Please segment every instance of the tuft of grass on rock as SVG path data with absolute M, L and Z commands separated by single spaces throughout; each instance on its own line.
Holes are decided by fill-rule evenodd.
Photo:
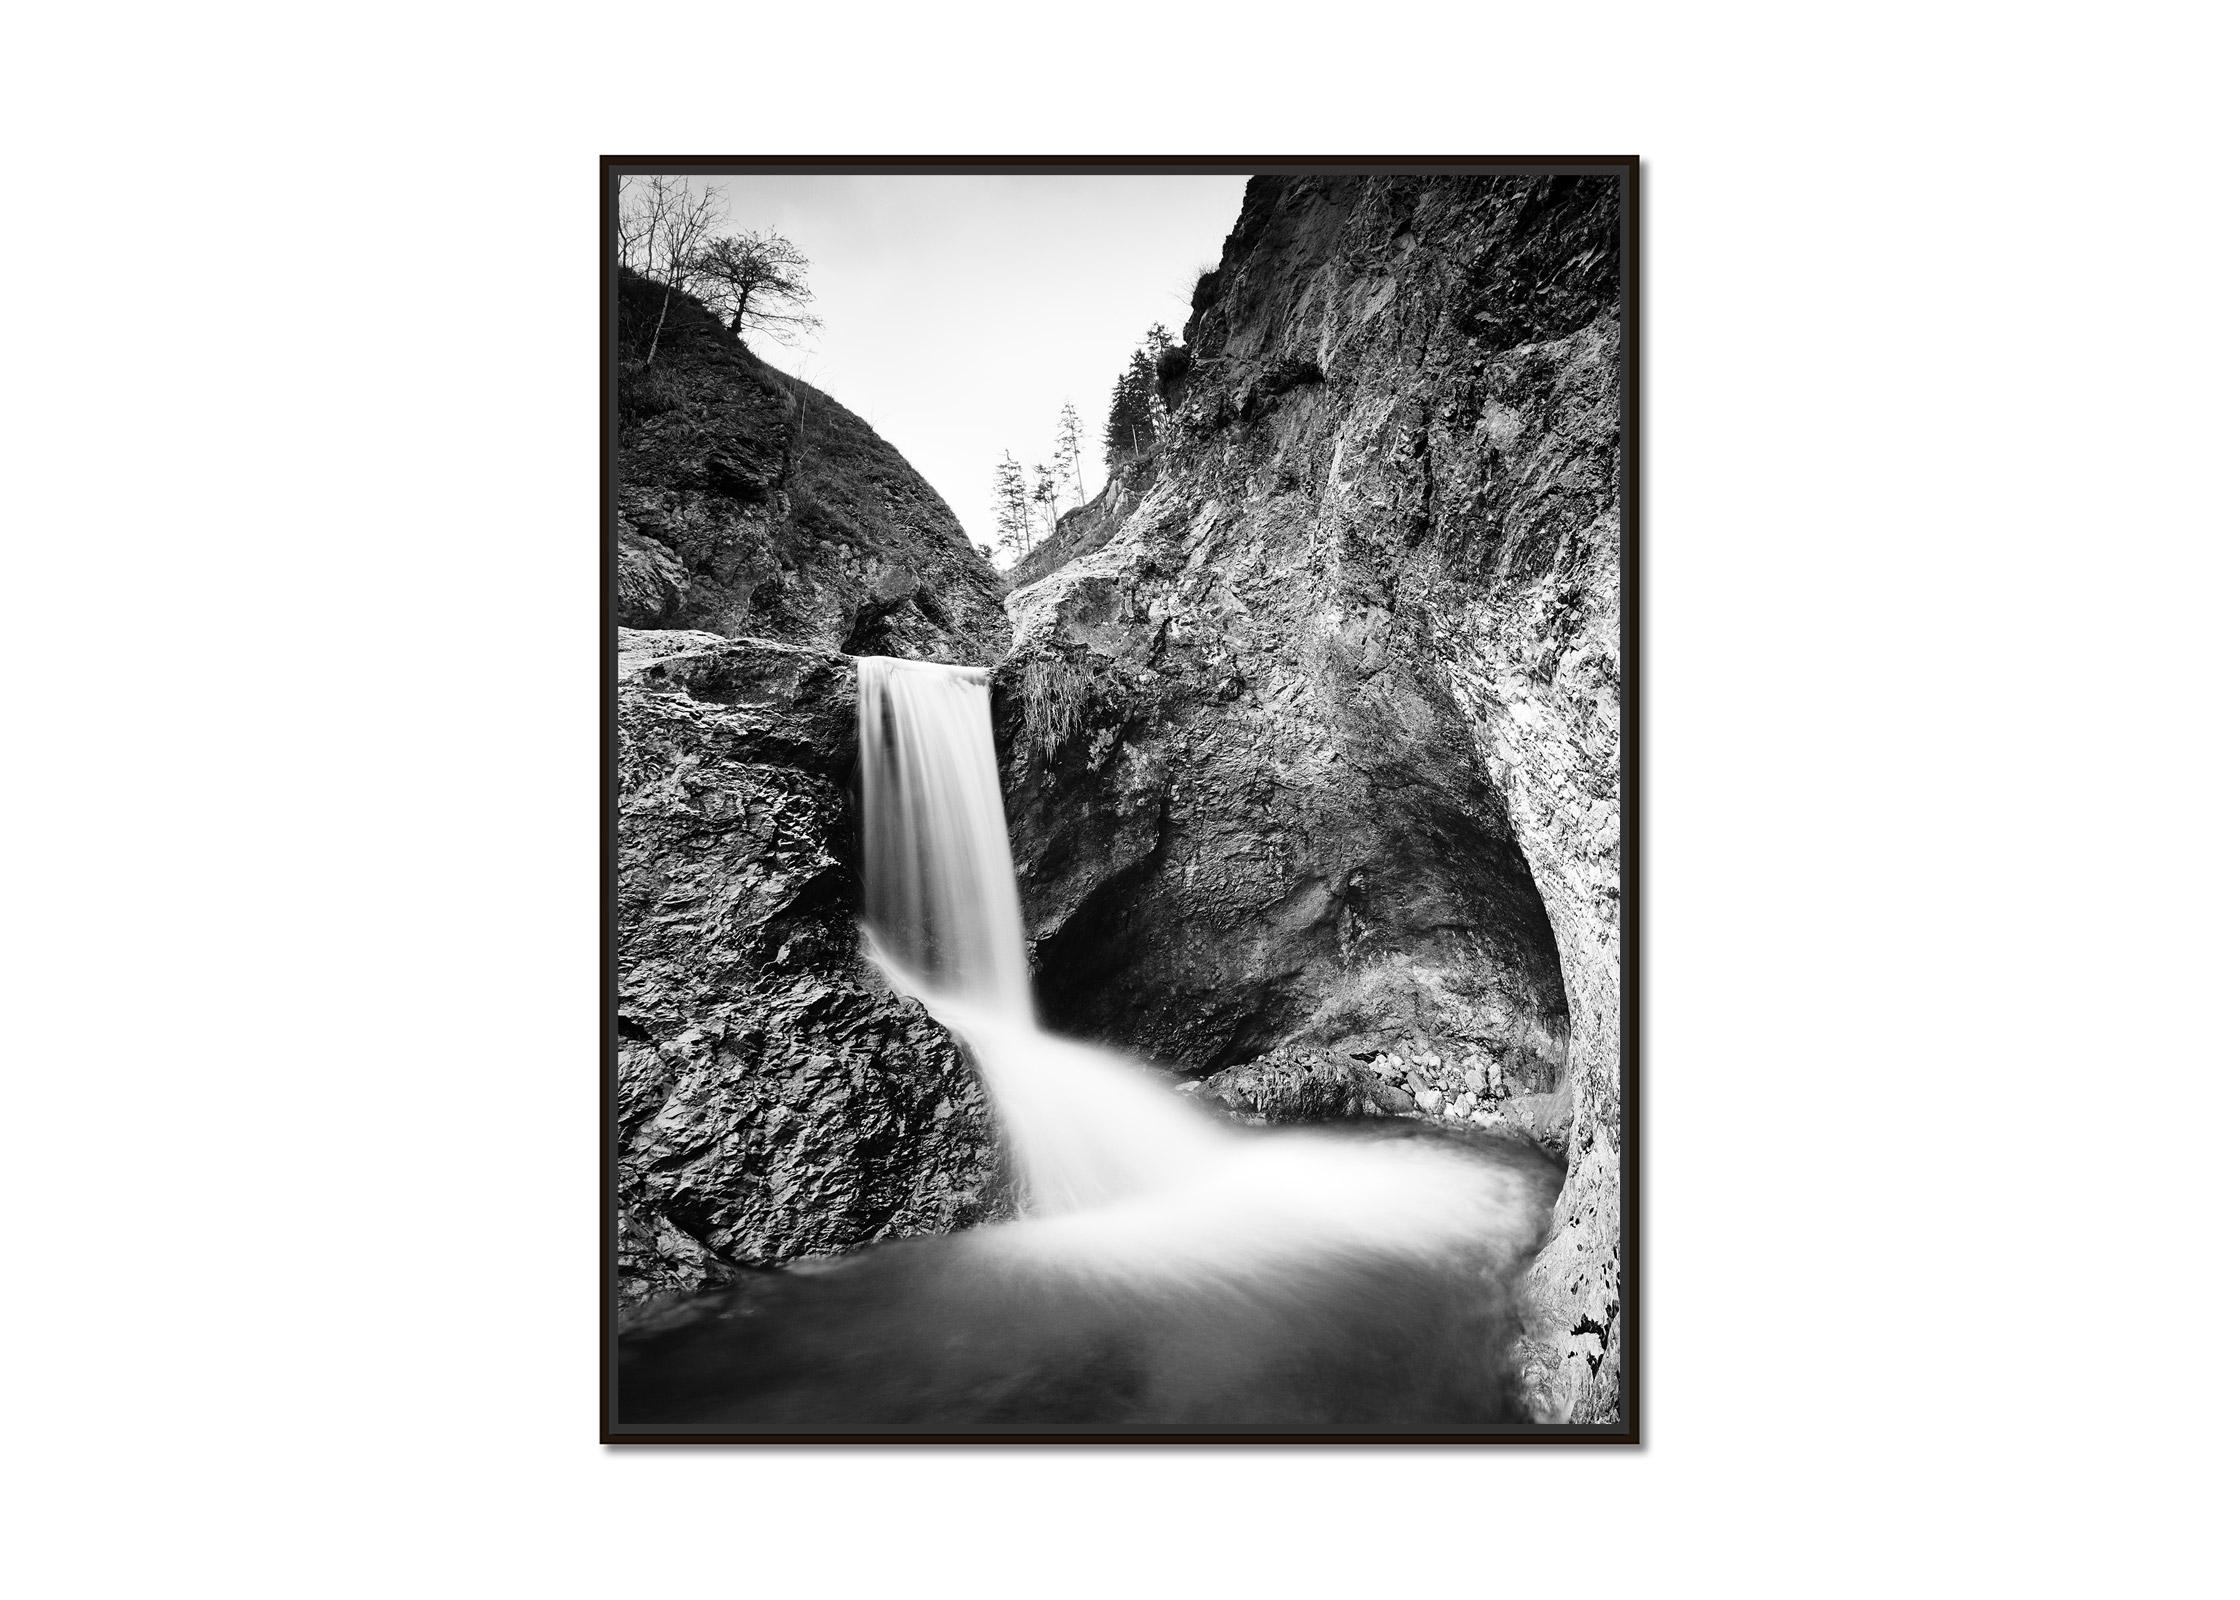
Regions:
M 1099 686 L 1096 674 L 1083 664 L 1063 655 L 1038 657 L 1027 664 L 1018 679 L 1023 718 L 1030 738 L 1045 760 L 1053 758 L 1059 749 L 1088 723 L 1090 711 L 1097 701 Z

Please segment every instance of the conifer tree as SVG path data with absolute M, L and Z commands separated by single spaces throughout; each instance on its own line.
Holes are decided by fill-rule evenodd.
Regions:
M 1060 478 L 1069 475 L 1076 481 L 1075 506 L 1085 504 L 1085 486 L 1081 466 L 1081 426 L 1079 416 L 1069 399 L 1063 406 L 1059 417 L 1055 469 Z
M 1171 332 L 1162 324 L 1154 324 L 1129 356 L 1126 368 L 1115 384 L 1105 437 L 1107 463 L 1110 468 L 1148 447 L 1167 428 L 1167 410 L 1160 390 L 1159 369 L 1162 358 L 1174 347 Z
M 1121 462 L 1147 448 L 1155 436 L 1154 416 L 1151 408 L 1156 384 L 1153 366 L 1141 346 L 1131 353 L 1126 369 L 1115 383 L 1105 438 L 1107 466 L 1116 469 Z
M 1031 499 L 1043 520 L 1043 536 L 1055 534 L 1058 517 L 1058 490 L 1051 465 L 1039 463 L 1033 469 Z
M 1146 407 L 1155 436 L 1164 434 L 1168 420 L 1168 412 L 1162 392 L 1160 373 L 1162 359 L 1173 344 L 1172 334 L 1163 323 L 1154 323 L 1147 332 L 1139 352 L 1146 375 Z
M 1021 467 L 1007 450 L 997 469 L 994 493 L 998 554 L 1009 564 L 1023 556 L 1031 541 L 1027 491 Z

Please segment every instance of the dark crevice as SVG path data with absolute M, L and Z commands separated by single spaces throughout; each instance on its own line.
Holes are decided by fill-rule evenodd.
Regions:
M 849 632 L 841 646 L 841 653 L 852 656 L 883 656 L 897 654 L 893 618 L 913 597 L 911 593 L 889 599 L 870 599 L 858 606 Z

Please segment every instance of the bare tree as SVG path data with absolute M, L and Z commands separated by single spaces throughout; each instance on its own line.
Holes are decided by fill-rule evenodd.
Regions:
M 819 326 L 819 319 L 802 308 L 814 297 L 803 278 L 808 261 L 794 244 L 774 231 L 713 236 L 700 246 L 685 267 L 688 284 L 728 320 L 729 331 L 736 337 L 749 326 L 785 341 Z
M 680 175 L 652 174 L 625 178 L 620 195 L 617 216 L 617 253 L 620 263 L 656 281 L 673 281 L 673 246 L 680 215 L 708 202 L 711 194 L 704 187 L 697 199 L 693 195 L 689 178 Z
M 673 294 L 683 289 L 691 265 L 728 214 L 722 193 L 703 183 L 696 191 L 689 176 L 656 174 L 632 179 L 625 186 L 617 212 L 617 259 L 663 285 L 663 299 L 643 364 L 652 366 Z
M 720 224 L 728 218 L 728 206 L 721 192 L 705 185 L 695 194 L 688 179 L 679 180 L 670 205 L 658 216 L 655 237 L 656 252 L 653 275 L 672 287 L 683 287 L 695 258 Z
M 652 232 L 653 199 L 648 186 L 667 180 L 633 176 L 622 180 L 617 198 L 615 250 L 617 262 L 623 266 L 646 271 L 650 277 L 650 263 L 646 256 Z

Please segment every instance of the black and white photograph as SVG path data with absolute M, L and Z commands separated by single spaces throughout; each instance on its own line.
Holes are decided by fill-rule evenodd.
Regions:
M 1628 1442 L 1637 1432 L 1629 753 L 1636 735 L 1633 321 L 1638 285 L 1636 162 L 1624 156 L 1360 163 L 797 166 L 615 156 L 604 163 L 610 791 L 605 1434 L 609 1440 L 1300 1436 Z
M 132 5 L 13 11 L 1 107 L 22 158 L 9 209 L 7 987 L 10 1593 L 62 1597 L 998 1600 L 2190 1597 L 2231 1591 L 2233 1196 L 2232 663 L 2240 531 L 2226 483 L 2240 383 L 2230 17 L 2205 5 L 1559 6 L 922 6 Z

